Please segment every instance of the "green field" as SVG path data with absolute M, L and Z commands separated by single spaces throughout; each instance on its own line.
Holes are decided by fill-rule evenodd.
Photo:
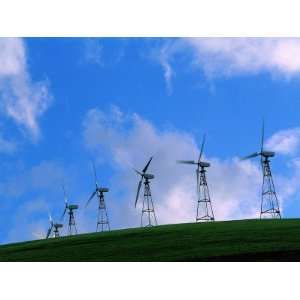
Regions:
M 281 220 L 246 220 L 195 224 L 194 223 L 158 226 L 151 228 L 138 228 L 112 231 L 103 233 L 83 234 L 76 236 L 26 242 L 0 246 L 0 261 L 300 261 L 300 219 L 285 219 Z

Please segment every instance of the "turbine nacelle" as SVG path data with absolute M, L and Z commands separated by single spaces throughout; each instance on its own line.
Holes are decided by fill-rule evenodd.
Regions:
M 79 206 L 74 204 L 70 204 L 72 205 L 68 205 L 67 208 L 70 210 L 74 210 L 78 209 Z
M 154 179 L 155 176 L 152 174 L 144 174 L 144 178 L 148 180 Z
M 208 162 L 200 161 L 198 165 L 203 168 L 205 168 L 210 167 L 210 163 Z
M 267 158 L 270 157 L 274 157 L 275 156 L 275 152 L 271 151 L 262 151 L 261 154 L 262 156 Z
M 107 188 L 101 187 L 97 189 L 100 193 L 102 193 L 109 192 L 109 188 Z
M 55 223 L 54 226 L 56 228 L 62 228 L 63 226 L 63 224 L 57 223 Z

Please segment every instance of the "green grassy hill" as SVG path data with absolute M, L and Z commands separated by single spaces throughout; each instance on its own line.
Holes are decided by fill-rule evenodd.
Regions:
M 196 224 L 194 223 L 158 226 L 151 228 L 139 228 L 113 231 L 102 233 L 85 234 L 69 237 L 63 237 L 56 239 L 41 240 L 0 246 L 0 261 L 300 261 L 300 219 L 286 219 L 282 220 L 245 220 Z

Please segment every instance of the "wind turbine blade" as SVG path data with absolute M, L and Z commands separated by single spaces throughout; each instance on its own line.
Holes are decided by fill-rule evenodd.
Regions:
M 64 182 L 63 181 L 62 187 L 64 194 L 64 201 L 67 206 L 68 200 L 68 199 L 65 188 Z
M 48 230 L 46 235 L 46 239 L 48 239 L 51 233 L 53 226 L 52 224 L 51 226 Z
M 136 173 L 142 176 L 143 176 L 143 174 L 137 170 L 135 169 L 133 169 Z
M 256 157 L 260 155 L 260 153 L 256 152 L 252 154 L 245 157 L 241 158 L 241 160 L 245 160 Z
M 142 179 L 141 179 L 138 185 L 137 194 L 136 193 L 135 207 L 136 207 L 139 196 L 140 191 L 142 183 Z
M 98 186 L 98 184 L 96 170 L 94 162 L 92 160 L 93 174 L 94 172 L 95 185 Z
M 177 163 L 186 164 L 198 164 L 194 161 L 188 160 L 177 160 Z
M 95 190 L 90 197 L 87 202 L 85 207 L 87 207 L 89 203 L 95 195 L 97 191 L 98 190 Z
M 264 120 L 263 118 L 262 124 L 262 128 L 261 143 L 261 154 L 263 152 L 264 148 Z
M 198 165 L 200 163 L 204 148 L 205 143 L 206 135 L 204 134 L 201 147 L 200 154 L 199 153 Z
M 154 157 L 151 157 L 146 165 L 142 171 L 144 174 L 146 172 L 153 158 Z
M 64 217 L 67 210 L 67 206 L 66 206 L 63 213 L 61 217 L 61 219 L 62 221 Z

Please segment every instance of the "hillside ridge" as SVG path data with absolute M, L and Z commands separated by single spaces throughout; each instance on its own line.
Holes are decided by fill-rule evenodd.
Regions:
M 81 234 L 69 237 L 53 238 L 46 240 L 38 240 L 4 245 L 0 246 L 0 261 L 114 261 L 118 262 L 127 261 L 300 261 L 300 219 L 264 220 L 251 219 L 251 220 L 222 221 L 207 223 L 189 223 L 165 225 L 149 228 L 134 228 L 115 230 L 109 232 Z

